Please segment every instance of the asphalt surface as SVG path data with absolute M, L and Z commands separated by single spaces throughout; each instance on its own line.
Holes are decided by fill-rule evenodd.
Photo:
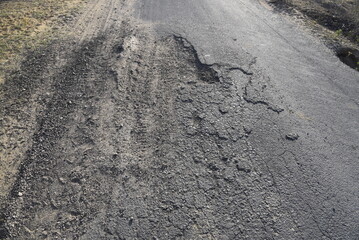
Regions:
M 6 134 L 12 134 L 9 150 L 18 148 L 22 163 L 16 180 L 3 208 L 4 220 L 0 219 L 0 239 L 351 239 L 359 239 L 359 73 L 344 64 L 303 26 L 274 12 L 265 2 L 244 0 L 136 0 L 93 0 L 69 31 L 68 38 L 28 58 L 19 73 L 0 90 L 7 93 L 2 98 L 2 122 Z M 21 142 L 17 134 L 18 125 L 27 127 Z M 12 116 L 18 116 L 15 129 Z

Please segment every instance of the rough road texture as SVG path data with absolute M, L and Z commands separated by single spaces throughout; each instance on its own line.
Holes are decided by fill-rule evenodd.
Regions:
M 21 141 L 16 134 L 10 142 L 20 149 L 17 157 L 22 163 L 18 177 L 3 209 L 5 220 L 0 220 L 0 238 L 19 239 L 355 239 L 359 238 L 357 203 L 358 198 L 357 185 L 352 185 L 358 177 L 348 175 L 348 187 L 340 190 L 341 182 L 334 186 L 327 179 L 317 161 L 318 155 L 311 155 L 317 148 L 310 149 L 304 131 L 299 135 L 288 126 L 297 124 L 311 129 L 310 123 L 303 124 L 306 115 L 301 115 L 301 120 L 290 118 L 290 112 L 271 80 L 254 57 L 244 52 L 238 63 L 203 61 L 203 55 L 183 33 L 157 34 L 152 23 L 134 18 L 133 7 L 149 11 L 157 5 L 152 1 L 146 1 L 147 7 L 139 7 L 131 1 L 119 0 L 97 0 L 90 3 L 87 10 L 74 27 L 73 39 L 53 46 L 47 53 L 29 61 L 29 66 L 38 66 L 36 74 L 25 68 L 31 78 L 16 78 L 1 90 L 6 92 L 12 90 L 11 94 L 3 96 L 5 135 L 15 132 L 9 116 L 16 115 L 27 131 L 18 133 L 27 137 Z M 16 91 L 18 81 L 31 84 Z M 15 96 L 24 96 L 23 103 L 19 100 L 13 104 Z M 352 150 L 350 157 L 359 156 Z

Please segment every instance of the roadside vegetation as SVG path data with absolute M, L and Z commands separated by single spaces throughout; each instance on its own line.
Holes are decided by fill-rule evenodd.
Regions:
M 323 36 L 329 47 L 333 49 L 341 60 L 346 64 L 359 71 L 359 0 L 274 0 L 272 1 L 280 10 L 297 10 L 309 18 L 314 23 L 322 26 L 331 31 L 332 32 Z
M 339 34 L 344 35 L 357 44 L 359 44 L 359 0 L 280 0 L 277 2 L 281 2 L 294 7 L 306 15 L 314 20 L 318 23 Z
M 45 44 L 55 36 L 56 31 L 62 23 L 70 20 L 78 10 L 82 3 L 87 0 L 29 0 L 0 0 L 0 83 L 4 82 L 5 74 L 14 69 L 21 58 L 22 53 L 36 49 L 36 48 Z

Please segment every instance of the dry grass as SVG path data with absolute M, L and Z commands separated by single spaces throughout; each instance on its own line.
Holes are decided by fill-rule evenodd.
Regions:
M 359 0 L 278 0 L 280 1 L 288 3 L 295 5 L 311 7 L 315 7 L 315 9 L 319 9 L 321 8 L 326 9 L 330 12 L 335 13 L 341 12 L 345 12 L 353 18 L 359 20 Z
M 350 40 L 358 45 L 359 43 L 359 0 L 278 0 L 278 2 L 283 2 L 289 5 L 293 6 L 314 20 L 318 23 L 331 30 L 341 35 L 348 37 Z
M 12 69 L 24 50 L 32 50 L 48 42 L 54 34 L 57 25 L 62 22 L 68 17 L 74 14 L 85 0 L 14 0 L 12 1 L 0 1 L 0 83 L 3 81 L 5 72 Z

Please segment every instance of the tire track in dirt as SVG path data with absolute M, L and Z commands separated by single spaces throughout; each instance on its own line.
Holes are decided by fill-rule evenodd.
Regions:
M 12 78 L 9 82 L 1 87 L 1 121 L 2 131 L 0 138 L 0 142 L 3 147 L 1 150 L 1 164 L 2 172 L 0 175 L 1 188 L 0 201 L 0 209 L 4 208 L 3 204 L 12 185 L 20 164 L 23 160 L 26 151 L 31 148 L 32 143 L 31 139 L 37 127 L 36 122 L 37 116 L 42 114 L 47 103 L 52 97 L 53 93 L 52 89 L 53 81 L 66 64 L 69 56 L 75 49 L 80 47 L 79 41 L 73 41 L 65 37 L 47 49 L 41 49 L 30 54 L 23 63 L 19 71 L 13 73 Z M 110 21 L 106 18 L 101 27 L 88 27 L 86 31 L 81 30 L 81 23 L 88 22 L 87 26 L 91 26 L 91 21 L 95 14 L 103 14 L 104 4 L 105 1 L 92 1 L 94 8 L 90 5 L 76 25 L 64 34 L 77 37 L 79 32 L 84 34 L 80 34 L 82 41 L 96 34 L 105 27 L 109 27 Z M 123 4 L 123 1 L 118 1 L 112 4 Z M 99 4 L 102 4 L 102 12 L 99 12 Z M 0 218 L 0 222 L 3 222 L 2 212 Z M 100 22 L 98 18 L 94 23 Z M 113 11 L 113 7 L 109 10 Z

